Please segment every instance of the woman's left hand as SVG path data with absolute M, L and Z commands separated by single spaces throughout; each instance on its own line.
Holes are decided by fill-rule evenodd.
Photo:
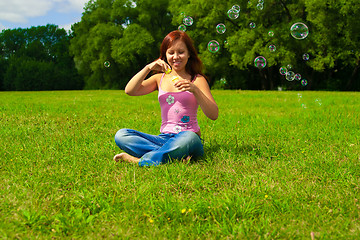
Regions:
M 175 82 L 174 86 L 179 90 L 182 91 L 188 91 L 193 93 L 197 87 L 196 86 L 195 84 L 188 80 L 180 80 L 176 82 Z

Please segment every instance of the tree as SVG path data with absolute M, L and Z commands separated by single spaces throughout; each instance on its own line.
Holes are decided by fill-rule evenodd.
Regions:
M 139 70 L 139 66 L 143 66 L 158 57 L 159 53 L 159 46 L 164 35 L 164 31 L 168 31 L 172 29 L 171 24 L 171 15 L 167 12 L 168 0 L 155 1 L 145 0 L 139 1 L 117 0 L 99 0 L 97 1 L 90 1 L 86 6 L 81 22 L 73 26 L 74 37 L 71 41 L 71 45 L 70 49 L 75 59 L 76 65 L 80 73 L 84 76 L 86 84 L 86 88 L 124 88 L 128 80 Z M 104 61 L 110 61 L 110 67 L 104 67 Z
M 70 89 L 78 89 L 82 88 L 82 80 L 78 74 L 73 61 L 69 54 L 69 42 L 70 38 L 64 29 L 60 29 L 54 25 L 46 25 L 24 29 L 20 29 L 4 30 L 0 35 L 0 41 L 2 45 L 1 60 L 4 64 L 0 77 L 2 77 L 2 86 L 4 90 L 47 90 Z
M 309 66 L 316 71 L 327 72 L 327 78 L 333 82 L 336 78 L 341 79 L 334 88 L 336 89 L 349 90 L 352 85 L 354 89 L 360 90 L 360 84 L 358 74 L 360 66 L 360 27 L 357 23 L 357 19 L 360 19 L 360 8 L 357 0 L 343 1 L 333 1 L 329 0 L 323 1 L 306 0 L 305 3 L 309 14 L 307 18 L 312 23 L 313 33 L 313 45 L 312 52 L 314 56 L 314 60 L 309 62 Z M 357 88 L 355 82 L 357 80 Z M 349 72 L 351 74 L 345 74 Z
M 85 84 L 85 88 L 111 88 L 114 84 L 114 80 L 121 71 L 116 65 L 111 57 L 111 48 L 110 41 L 113 37 L 117 37 L 121 36 L 122 30 L 122 25 L 119 26 L 111 21 L 111 13 L 112 1 L 108 0 L 103 0 L 101 1 L 89 1 L 85 7 L 81 21 L 72 26 L 73 33 L 73 37 L 70 42 L 70 52 L 74 57 L 75 64 L 79 72 L 84 78 Z M 109 61 L 111 63 L 111 67 L 107 69 L 103 66 L 105 61 Z
M 73 26 L 74 33 L 71 42 L 71 53 L 75 58 L 76 66 L 85 78 L 87 88 L 123 88 L 127 82 L 142 66 L 158 57 L 160 43 L 165 35 L 182 24 L 185 16 L 193 17 L 193 25 L 187 27 L 186 32 L 192 37 L 206 68 L 206 75 L 213 81 L 227 80 L 225 86 L 229 88 L 260 89 L 275 89 L 279 86 L 292 89 L 359 90 L 360 48 L 360 30 L 356 20 L 360 18 L 360 8 L 357 0 L 341 1 L 327 0 L 322 1 L 310 0 L 269 0 L 265 1 L 253 0 L 239 0 L 232 2 L 216 0 L 189 0 L 185 1 L 165 0 L 156 1 L 144 0 L 91 0 L 87 5 L 81 21 Z M 285 77 L 279 73 L 279 67 L 292 65 L 291 71 L 301 74 L 310 83 L 305 87 L 298 81 L 287 81 Z M 298 21 L 308 25 L 309 35 L 303 39 L 295 39 L 290 33 L 290 27 Z M 218 40 L 221 49 L 215 53 L 208 52 L 207 47 L 209 40 Z M 260 69 L 255 67 L 253 59 L 263 55 L 266 59 L 266 66 Z M 241 8 L 238 18 L 229 18 L 228 13 L 235 3 Z M 226 31 L 223 35 L 216 32 L 216 26 L 220 23 L 226 24 Z M 107 68 L 102 65 L 107 60 L 111 62 L 111 67 Z M 309 54 L 310 60 L 302 60 L 305 53 Z M 269 51 L 270 45 L 276 46 L 276 51 Z M 250 27 L 250 23 L 254 23 L 257 27 Z M 271 30 L 275 35 L 268 35 Z M 263 1 L 263 7 L 259 6 Z
M 359 26 L 354 19 L 359 19 L 359 6 L 355 0 L 345 1 L 287 0 L 265 0 L 262 11 L 257 7 L 260 1 L 254 0 L 235 1 L 241 8 L 238 18 L 232 19 L 227 16 L 227 11 L 232 8 L 234 2 L 195 0 L 190 0 L 186 2 L 180 2 L 171 0 L 170 11 L 174 15 L 173 24 L 180 24 L 184 14 L 194 18 L 194 24 L 186 30 L 195 40 L 203 60 L 207 68 L 207 73 L 217 80 L 224 78 L 229 79 L 230 87 L 239 86 L 245 86 L 250 89 L 272 89 L 280 85 L 295 89 L 303 87 L 296 81 L 290 82 L 280 75 L 278 70 L 282 66 L 292 65 L 294 72 L 299 72 L 310 81 L 308 87 L 327 89 L 340 89 L 346 85 L 351 87 L 358 78 L 359 62 Z M 310 32 L 307 38 L 300 40 L 293 38 L 290 34 L 290 27 L 297 22 L 303 22 L 308 26 Z M 220 51 L 214 54 L 207 51 L 206 43 L 214 38 L 220 43 Z M 265 57 L 267 61 L 267 66 L 260 70 L 254 67 L 254 59 L 260 55 Z M 344 74 L 349 68 L 353 68 L 351 76 L 341 76 L 338 84 L 334 86 L 334 76 L 328 73 L 340 72 Z M 215 26 L 223 22 L 226 26 L 226 31 L 223 35 L 216 33 Z M 304 61 L 301 56 L 305 53 L 310 53 L 310 61 Z M 276 46 L 276 51 L 270 52 L 268 47 L 272 44 Z M 249 23 L 256 23 L 256 28 L 250 28 Z M 270 30 L 275 34 L 272 38 L 268 33 Z

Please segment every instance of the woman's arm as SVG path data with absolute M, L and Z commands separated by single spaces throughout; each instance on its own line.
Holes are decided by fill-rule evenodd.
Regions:
M 157 89 L 157 81 L 158 75 L 154 75 L 149 78 L 145 80 L 144 80 L 149 73 L 153 70 L 158 71 L 164 71 L 168 68 L 170 68 L 163 60 L 159 59 L 147 65 L 135 75 L 133 76 L 127 84 L 125 88 L 125 93 L 131 96 L 136 96 L 145 95 L 154 91 Z
M 182 91 L 189 91 L 193 93 L 197 100 L 202 110 L 206 116 L 212 120 L 216 120 L 218 117 L 218 107 L 212 95 L 208 84 L 206 80 L 202 75 L 201 77 L 197 77 L 193 84 L 192 82 L 187 80 L 179 81 L 175 83 L 175 87 Z

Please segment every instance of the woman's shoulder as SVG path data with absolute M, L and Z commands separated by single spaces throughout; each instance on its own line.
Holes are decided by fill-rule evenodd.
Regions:
M 205 81 L 207 82 L 207 80 L 205 76 L 201 74 L 196 74 L 194 78 L 193 77 L 193 82 L 198 81 L 202 81 L 200 82 Z
M 165 73 L 157 73 L 153 74 L 150 78 L 149 76 L 148 80 L 151 80 L 156 82 L 159 83 L 162 78 L 164 74 Z
M 166 74 L 164 73 L 156 73 L 152 75 L 151 74 L 151 78 L 155 79 L 159 79 L 164 75 Z

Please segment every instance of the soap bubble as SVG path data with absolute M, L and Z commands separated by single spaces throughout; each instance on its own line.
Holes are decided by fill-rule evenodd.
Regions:
M 215 40 L 210 40 L 212 41 L 209 41 L 208 45 L 208 49 L 211 53 L 215 53 L 219 51 L 220 47 L 220 44 Z
M 225 33 L 226 29 L 226 28 L 225 24 L 221 23 L 216 26 L 216 31 L 220 34 L 221 34 Z
M 109 61 L 105 61 L 104 64 L 105 67 L 108 68 L 111 66 L 111 65 Z
M 256 26 L 257 25 L 253 22 L 252 21 L 249 25 L 251 29 L 255 28 Z
M 272 45 L 269 45 L 269 51 L 271 52 L 275 52 L 276 50 L 276 46 L 274 44 L 270 44 Z
M 281 75 L 286 75 L 287 71 L 287 68 L 285 66 L 281 66 L 283 67 L 280 67 L 279 71 Z
M 287 67 L 288 70 L 291 70 L 292 69 L 292 65 L 290 64 L 288 64 Z
M 264 68 L 266 66 L 267 62 L 266 63 L 266 58 L 262 56 L 257 56 L 259 57 L 256 57 L 254 61 L 255 67 L 259 68 L 260 69 Z
M 225 40 L 224 43 L 225 46 L 228 46 L 229 44 L 227 40 Z
M 229 18 L 232 19 L 237 19 L 239 16 L 239 12 L 234 9 L 229 9 L 227 13 Z
M 295 73 L 292 71 L 288 71 L 285 76 L 287 77 L 285 78 L 289 81 L 293 81 L 295 78 Z
M 303 79 L 302 81 L 301 79 L 301 84 L 302 86 L 306 86 L 308 83 L 309 82 L 305 79 Z
M 184 18 L 183 21 L 184 25 L 189 26 L 193 25 L 193 18 L 189 16 L 188 16 Z
M 236 4 L 232 6 L 232 9 L 238 12 L 239 14 L 240 10 L 240 6 Z
M 183 24 L 181 24 L 178 28 L 178 30 L 185 32 L 187 29 L 185 25 Z
M 301 101 L 302 97 L 302 94 L 300 93 L 297 94 L 298 98 L 298 101 Z
M 309 31 L 307 26 L 303 23 L 299 22 L 293 24 L 290 29 L 291 35 L 296 39 L 305 39 L 308 35 Z
M 263 10 L 264 6 L 263 3 L 258 3 L 256 7 L 258 10 Z
M 269 36 L 272 37 L 274 36 L 274 31 L 270 30 L 268 33 Z
M 303 54 L 303 60 L 305 60 L 305 61 L 309 60 L 310 57 L 308 53 L 304 53 L 306 54 Z
M 301 79 L 301 74 L 297 73 L 298 74 L 295 74 L 294 78 L 296 79 L 294 80 L 300 81 Z
M 322 103 L 321 99 L 315 99 L 315 103 L 320 106 L 322 105 Z

